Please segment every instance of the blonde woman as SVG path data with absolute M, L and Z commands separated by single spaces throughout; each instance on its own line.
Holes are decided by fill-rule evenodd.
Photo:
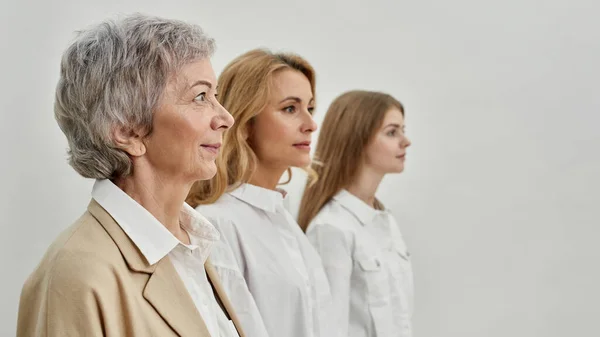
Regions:
M 404 132 L 404 109 L 402 104 L 388 94 L 365 91 L 350 91 L 335 99 L 328 110 L 321 128 L 316 151 L 319 164 L 313 166 L 320 178 L 316 183 L 307 185 L 299 212 L 299 223 L 321 256 L 330 284 L 334 303 L 335 321 L 343 336 L 356 337 L 374 337 L 411 336 L 411 323 L 413 285 L 411 265 L 408 251 L 398 227 L 391 213 L 376 199 L 375 194 L 382 179 L 387 173 L 398 173 L 403 171 L 407 147 L 411 144 Z
M 236 123 L 225 135 L 223 150 L 217 162 L 218 171 L 215 179 L 194 186 L 187 200 L 214 223 L 231 249 L 222 249 L 220 255 L 216 250 L 211 258 L 238 312 L 248 305 L 242 296 L 237 296 L 237 289 L 243 289 L 244 281 L 252 294 L 270 336 L 303 337 L 330 337 L 336 331 L 330 320 L 331 295 L 319 255 L 303 233 L 295 220 L 284 207 L 286 192 L 277 187 L 282 175 L 292 167 L 306 167 L 310 165 L 310 153 L 311 136 L 317 127 L 312 117 L 315 101 L 315 74 L 310 64 L 301 57 L 291 54 L 275 54 L 265 50 L 253 50 L 238 57 L 225 68 L 218 81 L 220 92 L 219 101 L 234 117 Z M 228 254 L 233 254 L 238 265 L 227 265 Z M 245 331 L 252 336 L 251 330 L 242 323 Z

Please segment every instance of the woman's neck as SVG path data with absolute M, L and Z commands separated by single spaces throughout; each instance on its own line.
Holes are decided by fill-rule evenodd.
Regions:
M 368 205 L 375 208 L 375 195 L 379 185 L 382 180 L 384 175 L 373 171 L 366 167 L 363 167 L 359 172 L 356 179 L 349 184 L 346 188 L 349 192 L 355 196 L 360 199 Z
M 259 163 L 256 169 L 249 182 L 250 184 L 272 190 L 276 190 L 278 184 L 283 174 L 288 168 L 276 167 L 270 167 Z
M 147 210 L 177 238 L 184 243 L 189 244 L 189 237 L 185 231 L 180 227 L 180 214 L 184 203 L 191 186 L 166 179 L 155 172 L 151 170 L 140 167 L 136 167 L 133 175 L 115 180 L 114 183 L 133 199 Z

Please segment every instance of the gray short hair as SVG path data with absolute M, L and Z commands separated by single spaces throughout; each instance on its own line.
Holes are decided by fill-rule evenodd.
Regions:
M 112 131 L 117 126 L 143 130 L 147 136 L 152 130 L 152 116 L 169 80 L 183 65 L 198 60 L 211 57 L 214 51 L 214 40 L 205 35 L 200 27 L 180 21 L 136 14 L 113 20 L 108 20 L 79 32 L 75 40 L 67 49 L 62 57 L 59 81 L 56 90 L 55 117 L 69 144 L 68 157 L 69 163 L 82 177 L 98 179 L 110 179 L 129 175 L 132 171 L 131 161 L 127 153 L 117 147 L 113 139 Z

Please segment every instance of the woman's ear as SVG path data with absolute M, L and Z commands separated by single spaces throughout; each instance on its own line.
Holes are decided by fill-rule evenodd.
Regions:
M 113 138 L 115 143 L 117 147 L 127 152 L 130 156 L 137 157 L 144 155 L 146 151 L 146 147 L 143 141 L 144 136 L 141 130 L 137 130 L 125 127 L 126 126 L 118 126 L 113 129 Z

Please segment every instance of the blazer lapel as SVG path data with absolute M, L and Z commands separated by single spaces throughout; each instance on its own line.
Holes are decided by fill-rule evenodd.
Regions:
M 158 261 L 156 269 L 149 279 L 144 290 L 143 295 L 153 306 L 168 324 L 181 336 L 209 336 L 208 330 L 188 292 L 169 259 L 166 257 Z
M 150 275 L 143 291 L 143 296 L 154 308 L 170 327 L 183 337 L 210 336 L 207 328 L 193 301 L 168 256 L 153 265 L 149 265 L 141 253 L 127 235 L 111 216 L 93 198 L 88 207 L 88 211 L 94 216 L 112 238 L 119 249 L 131 271 Z
M 238 333 L 240 337 L 246 337 L 241 327 L 241 325 L 233 307 L 220 283 L 218 274 L 208 259 L 205 264 L 205 269 L 209 280 L 213 287 L 214 292 L 218 302 L 222 305 L 223 309 L 233 322 Z

